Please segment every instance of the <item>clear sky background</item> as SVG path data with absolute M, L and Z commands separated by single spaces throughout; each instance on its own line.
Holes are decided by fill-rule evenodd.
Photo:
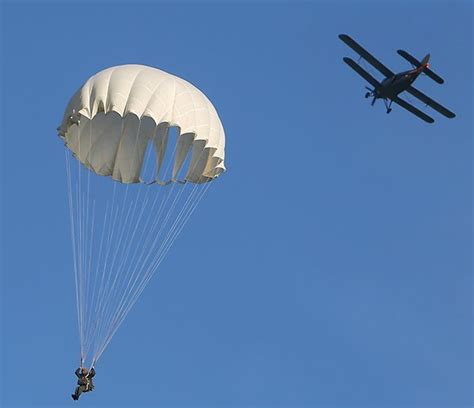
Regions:
M 205 92 L 220 113 L 227 135 L 226 163 L 228 171 L 216 182 L 98 364 L 95 391 L 81 398 L 82 407 L 297 407 L 473 407 L 472 265 L 473 3 L 469 1 L 423 2 L 142 2 L 11 2 L 2 2 L 2 103 L 1 162 L 2 248 L 1 405 L 5 407 L 69 407 L 79 355 L 63 146 L 55 134 L 68 99 L 88 77 L 104 68 L 129 62 L 152 65 L 187 79 Z M 419 57 L 430 51 L 432 69 L 446 79 L 442 86 L 423 76 L 414 85 L 458 114 L 452 121 L 427 108 L 436 123 L 428 125 L 397 106 L 389 116 L 379 100 L 373 108 L 364 97 L 366 82 L 341 61 L 344 56 L 358 57 L 337 38 L 340 33 L 349 34 L 396 72 L 411 66 L 395 53 L 400 47 Z

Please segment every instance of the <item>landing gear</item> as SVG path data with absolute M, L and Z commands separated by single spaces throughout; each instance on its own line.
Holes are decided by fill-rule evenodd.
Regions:
M 365 98 L 369 98 L 371 96 L 375 96 L 375 89 L 372 89 L 366 86 L 365 89 L 369 90 L 368 91 L 365 95 Z
M 375 89 L 372 89 L 368 87 L 364 87 L 370 92 L 366 92 L 365 97 L 366 98 L 373 97 L 371 104 L 371 106 L 373 106 L 375 102 L 378 97 Z
M 384 99 L 384 103 L 386 108 L 386 113 L 389 114 L 392 110 L 391 105 L 393 101 L 391 99 L 389 103 L 388 104 L 387 99 Z

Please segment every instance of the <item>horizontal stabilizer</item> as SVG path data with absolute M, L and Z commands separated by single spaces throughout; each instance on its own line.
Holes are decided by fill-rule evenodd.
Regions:
M 421 62 L 407 52 L 403 50 L 399 50 L 396 52 L 413 65 L 417 67 L 417 68 L 421 66 Z M 444 80 L 430 69 L 431 68 L 425 68 L 423 71 L 425 74 L 439 84 L 443 84 Z

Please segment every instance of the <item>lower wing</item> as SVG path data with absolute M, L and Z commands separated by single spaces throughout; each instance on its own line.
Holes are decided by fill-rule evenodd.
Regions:
M 432 99 L 415 88 L 411 86 L 410 86 L 405 90 L 409 93 L 420 100 L 440 113 L 445 116 L 449 118 L 454 118 L 455 114 Z
M 346 64 L 347 64 L 355 71 L 361 76 L 375 88 L 377 88 L 380 84 L 375 78 L 349 57 L 344 57 L 343 59 Z
M 432 118 L 412 105 L 403 100 L 399 97 L 398 96 L 392 99 L 394 103 L 396 103 L 402 107 L 415 115 L 426 122 L 431 123 L 435 122 Z

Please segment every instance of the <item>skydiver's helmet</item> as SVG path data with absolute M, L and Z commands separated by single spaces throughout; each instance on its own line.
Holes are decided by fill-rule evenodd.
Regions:
M 83 367 L 82 370 L 81 369 L 83 375 L 87 375 L 88 373 L 88 372 L 87 368 Z

